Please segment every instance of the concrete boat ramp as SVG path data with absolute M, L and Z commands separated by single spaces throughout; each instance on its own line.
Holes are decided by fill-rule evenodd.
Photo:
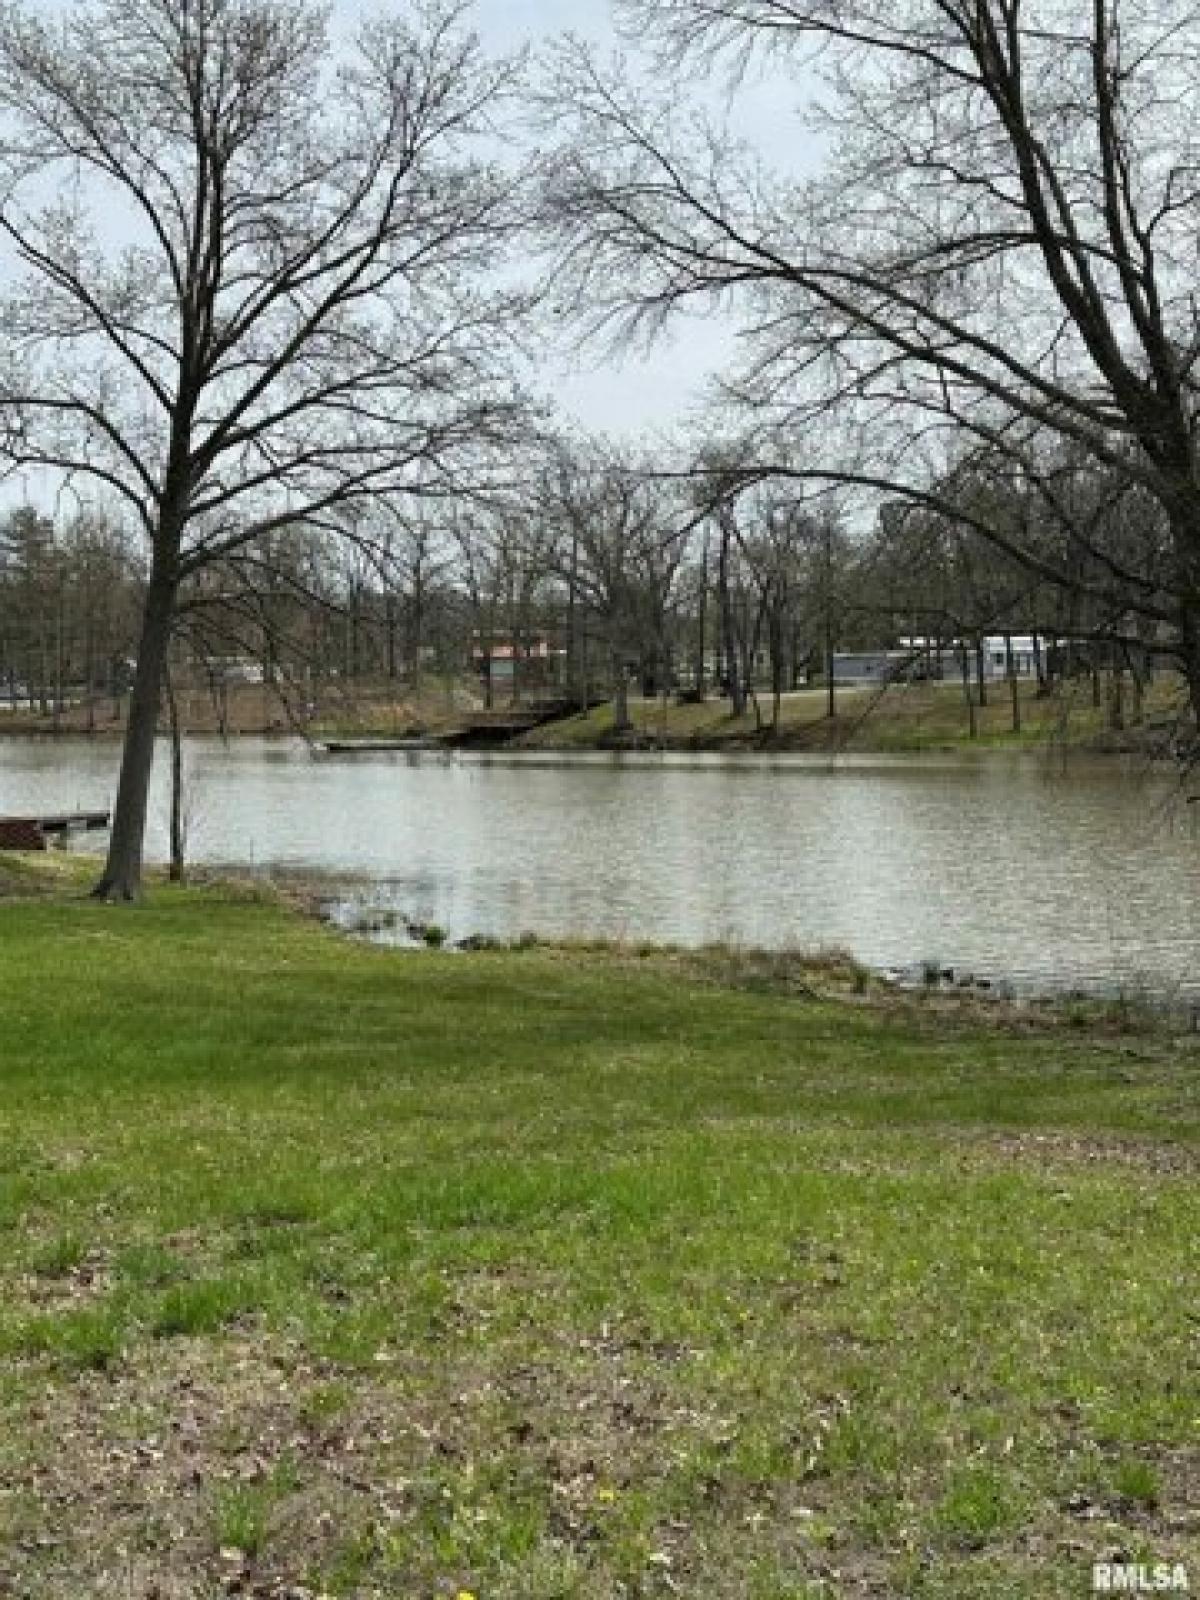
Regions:
M 580 710 L 577 699 L 556 698 L 502 709 L 475 712 L 463 718 L 457 725 L 436 733 L 388 738 L 332 739 L 319 742 L 315 748 L 330 756 L 433 750 L 483 748 L 504 746 L 537 727 L 574 715 Z

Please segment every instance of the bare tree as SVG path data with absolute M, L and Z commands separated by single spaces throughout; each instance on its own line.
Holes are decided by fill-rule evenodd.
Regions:
M 16 702 L 15 687 L 19 671 L 24 699 L 32 710 L 35 703 L 44 715 L 57 700 L 54 695 L 54 652 L 62 560 L 59 535 L 52 519 L 27 506 L 12 512 L 0 533 L 0 552 L 4 581 L 4 651 L 7 661 L 11 701 Z
M 496 359 L 517 308 L 513 293 L 491 293 L 498 246 L 514 223 L 514 185 L 478 155 L 474 137 L 488 125 L 509 83 L 510 68 L 488 64 L 460 25 L 457 5 L 433 2 L 364 26 L 353 45 L 334 51 L 322 11 L 300 0 L 80 0 L 59 23 L 15 7 L 0 16 L 0 233 L 15 271 L 3 308 L 7 344 L 0 370 L 0 451 L 10 464 L 104 485 L 132 508 L 149 547 L 147 584 L 110 850 L 97 893 L 118 900 L 139 894 L 147 792 L 167 649 L 179 587 L 203 567 L 276 530 L 332 526 L 349 505 L 376 497 L 442 493 L 512 416 L 516 398 Z
M 596 444 L 560 449 L 542 484 L 539 517 L 555 536 L 549 557 L 601 624 L 607 645 L 616 734 L 630 732 L 629 679 L 635 663 L 652 660 L 656 674 L 665 678 L 665 625 L 669 598 L 690 533 L 700 519 L 692 506 L 666 483 L 613 447 Z
M 470 635 L 466 653 L 473 667 L 477 667 L 482 680 L 485 708 L 492 710 L 495 702 L 496 655 L 503 590 L 499 552 L 494 519 L 473 511 L 460 513 L 453 520 L 451 531 L 456 550 L 459 576 L 466 593 L 470 623 Z
M 717 590 L 719 617 L 719 631 L 725 688 L 731 703 L 731 713 L 736 718 L 744 714 L 751 675 L 749 629 L 744 612 L 746 608 L 738 606 L 734 568 L 741 541 L 739 534 L 735 501 L 730 493 L 717 504 L 716 517 L 718 529 Z
M 761 47 L 804 88 L 820 56 L 829 158 L 817 179 L 774 176 L 717 131 L 687 136 L 676 83 L 653 105 L 573 46 L 561 58 L 553 102 L 575 122 L 546 202 L 564 264 L 595 325 L 651 333 L 678 308 L 733 294 L 746 311 L 747 355 L 728 392 L 756 416 L 743 459 L 764 468 L 781 460 L 779 443 L 804 439 L 802 478 L 841 481 L 957 517 L 1047 582 L 1082 592 L 1090 606 L 1136 615 L 1177 656 L 1200 712 L 1200 462 L 1197 457 L 1199 322 L 1194 284 L 1200 201 L 1196 162 L 1200 21 L 1185 0 L 1102 0 L 1083 8 L 1037 0 L 632 0 L 624 7 L 631 35 L 655 39 L 666 65 L 729 62 L 736 73 Z M 1045 461 L 1071 446 L 1157 507 L 1158 537 L 1138 553 L 1108 536 L 1113 524 L 1074 517 Z M 1018 478 L 1040 514 L 1015 529 L 960 501 L 959 486 L 977 481 L 980 458 Z

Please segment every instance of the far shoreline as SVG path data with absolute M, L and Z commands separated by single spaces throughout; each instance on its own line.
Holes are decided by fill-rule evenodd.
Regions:
M 480 740 L 480 748 L 511 751 L 671 752 L 758 756 L 776 754 L 930 754 L 1004 752 L 1066 752 L 1172 762 L 1186 733 L 1176 680 L 1163 674 L 1139 702 L 1098 703 L 1090 681 L 1074 680 L 1045 695 L 1023 683 L 1014 702 L 1007 684 L 990 684 L 986 703 L 969 713 L 959 685 L 847 686 L 837 690 L 834 716 L 829 718 L 824 688 L 803 688 L 780 697 L 778 726 L 773 724 L 772 697 L 760 693 L 757 708 L 735 717 L 728 701 L 714 696 L 703 700 L 630 698 L 628 729 L 616 731 L 611 701 L 558 718 L 515 736 Z M 208 692 L 193 690 L 179 695 L 184 736 L 307 740 L 311 745 L 406 742 L 451 749 L 465 720 L 503 719 L 511 710 L 508 701 L 489 712 L 459 684 L 451 681 L 408 690 L 394 683 L 318 694 L 304 707 L 286 703 L 269 685 L 240 685 L 220 713 Z M 84 739 L 116 743 L 124 736 L 124 722 L 110 701 L 102 712 L 71 705 L 58 715 L 0 709 L 0 739 Z M 164 715 L 159 734 L 171 731 Z

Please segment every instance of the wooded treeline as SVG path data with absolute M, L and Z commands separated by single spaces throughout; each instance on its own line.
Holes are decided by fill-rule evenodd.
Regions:
M 386 13 L 338 29 L 308 0 L 78 0 L 51 13 L 17 0 L 0 13 L 0 470 L 82 510 L 49 525 L 27 509 L 11 514 L 3 544 L 0 680 L 53 715 L 66 697 L 129 694 L 114 823 L 100 895 L 136 898 L 155 732 L 173 673 L 253 660 L 277 684 L 471 671 L 493 699 L 505 660 L 559 660 L 570 693 L 611 693 L 621 728 L 631 688 L 721 691 L 769 725 L 784 691 L 847 647 L 921 640 L 927 669 L 949 642 L 965 684 L 987 636 L 1036 635 L 1039 677 L 1104 666 L 1117 686 L 1165 662 L 1180 669 L 1192 714 L 1176 745 L 1191 760 L 1200 701 L 1200 316 L 1196 299 L 1200 21 L 1178 0 L 1102 0 L 1086 10 L 1033 0 L 617 0 L 630 55 L 619 64 L 569 37 L 531 60 L 486 51 L 459 0 L 399 0 Z M 651 449 L 569 441 L 529 376 L 562 339 L 652 340 L 682 312 L 732 315 L 743 337 L 705 416 Z M 791 169 L 741 145 L 697 85 L 737 82 L 761 60 L 795 83 L 802 160 Z
M 968 700 L 987 695 L 981 652 L 988 637 L 1033 637 L 1038 689 L 1050 693 L 1057 677 L 1085 673 L 1128 682 L 1132 717 L 1155 664 L 1170 664 L 1169 641 L 1129 604 L 1117 610 L 1088 593 L 1085 569 L 1071 589 L 1045 580 L 1017 558 L 971 536 L 958 519 L 896 502 L 883 504 L 871 525 L 856 528 L 846 506 L 792 491 L 774 476 L 733 482 L 702 455 L 687 473 L 669 472 L 602 444 L 550 450 L 520 498 L 400 518 L 366 507 L 336 540 L 304 528 L 273 531 L 206 567 L 181 586 L 168 658 L 174 683 L 207 691 L 219 726 L 231 687 L 250 682 L 268 685 L 298 729 L 335 693 L 343 703 L 370 689 L 458 688 L 486 707 L 561 696 L 582 707 L 611 697 L 616 731 L 628 727 L 630 695 L 726 700 L 733 716 L 749 711 L 764 732 L 779 724 L 781 695 L 805 686 L 826 685 L 829 713 L 835 710 L 835 659 L 844 651 L 900 654 L 896 680 L 967 677 Z M 147 571 L 139 544 L 117 514 L 78 513 L 57 521 L 24 507 L 0 522 L 0 701 L 54 723 L 70 709 L 72 726 L 93 729 L 120 719 L 132 684 Z M 1005 514 L 1015 523 L 1031 512 L 1015 499 Z

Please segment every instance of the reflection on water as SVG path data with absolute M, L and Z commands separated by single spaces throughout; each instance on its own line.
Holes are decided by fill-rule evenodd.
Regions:
M 370 880 L 369 902 L 444 928 L 450 936 L 595 935 L 694 943 L 722 939 L 773 947 L 843 946 L 871 965 L 904 967 L 922 961 L 1045 985 L 1117 983 L 1200 992 L 1200 808 L 1175 804 L 1170 781 L 1118 763 L 1017 756 L 809 758 L 388 754 L 337 759 L 314 757 L 300 744 L 194 741 L 189 748 L 189 853 L 198 860 L 276 869 L 301 869 Z M 118 750 L 101 743 L 0 741 L 0 812 L 111 804 Z M 159 760 L 152 808 L 151 853 L 165 853 L 166 761 Z

